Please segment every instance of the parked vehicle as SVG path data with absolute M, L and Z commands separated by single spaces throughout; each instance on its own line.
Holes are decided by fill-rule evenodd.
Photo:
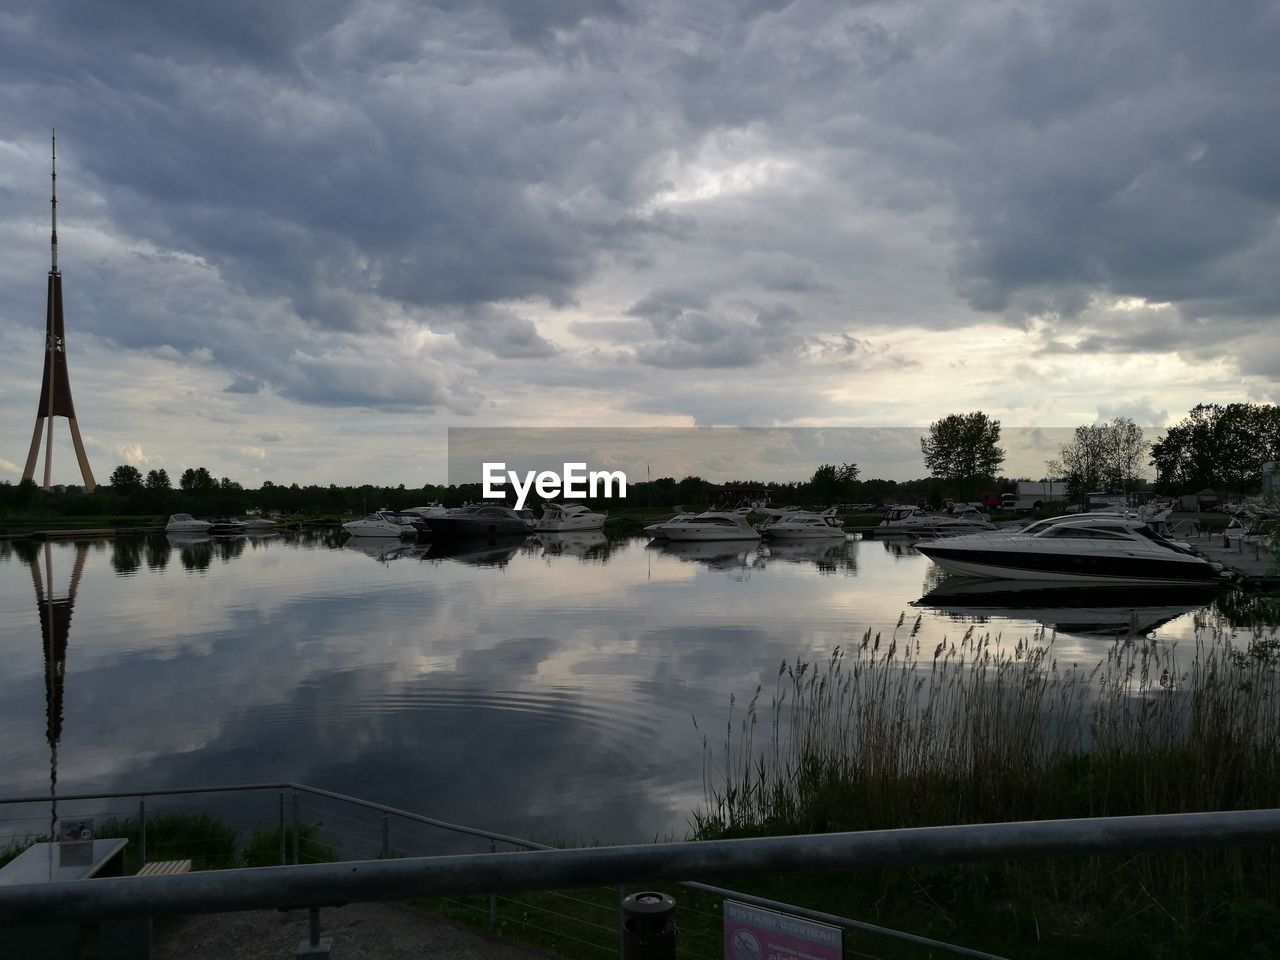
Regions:
M 1063 481 L 1017 481 L 1016 492 L 1004 494 L 1001 499 L 1001 508 L 1007 511 L 1026 511 L 1040 509 L 1052 502 L 1065 501 L 1068 496 L 1067 482 Z

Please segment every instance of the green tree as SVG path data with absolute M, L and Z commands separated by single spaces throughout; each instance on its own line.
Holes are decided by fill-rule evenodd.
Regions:
M 190 492 L 209 492 L 218 489 L 217 481 L 211 475 L 207 468 L 203 467 L 187 468 L 180 477 L 179 484 L 182 490 Z
M 859 469 L 856 464 L 845 463 L 838 466 L 831 464 L 823 464 L 816 469 L 808 483 L 810 496 L 819 501 L 829 502 L 852 498 L 859 474 Z
M 979 484 L 988 484 L 995 476 L 1005 458 L 1005 453 L 999 446 L 1000 422 L 988 417 L 979 410 L 965 414 L 951 414 L 929 425 L 929 435 L 919 439 L 925 463 L 932 476 L 948 481 L 957 486 L 962 496 L 971 497 Z
M 1107 423 L 1077 426 L 1071 441 L 1061 446 L 1059 456 L 1046 462 L 1045 468 L 1050 478 L 1061 478 L 1067 481 L 1069 494 L 1072 499 L 1082 501 L 1086 493 L 1097 490 L 1131 491 L 1141 472 L 1148 448 L 1142 430 L 1132 419 L 1117 417 Z
M 109 483 L 114 491 L 127 492 L 142 490 L 144 485 L 143 477 L 140 471 L 134 465 L 117 465 L 110 476 Z
M 1167 431 L 1151 448 L 1151 463 L 1156 467 L 1158 488 L 1165 492 L 1189 492 L 1207 487 L 1236 493 L 1252 493 L 1260 489 L 1262 464 L 1280 458 L 1280 408 L 1267 404 L 1232 403 L 1227 405 L 1201 404 L 1193 408 L 1187 417 Z
M 150 470 L 146 476 L 145 485 L 148 490 L 155 492 L 172 490 L 172 485 L 170 479 L 164 468 Z

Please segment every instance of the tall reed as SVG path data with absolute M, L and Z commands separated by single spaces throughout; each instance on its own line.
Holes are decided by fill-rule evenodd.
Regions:
M 855 646 L 835 650 L 825 662 L 783 662 L 766 712 L 760 687 L 742 711 L 732 702 L 724 747 L 713 749 L 704 736 L 704 803 L 692 817 L 699 838 L 1280 806 L 1280 642 L 1273 627 L 1240 640 L 1216 623 L 1202 623 L 1188 656 L 1171 645 L 1139 636 L 1118 640 L 1098 662 L 1082 666 L 1058 661 L 1053 638 L 1043 632 L 1010 645 L 971 629 L 959 639 L 927 646 L 903 616 L 888 638 L 868 631 Z M 1244 956 L 1237 947 L 1280 935 L 1280 858 L 1272 847 L 1239 850 L 1188 851 L 1124 858 L 1076 857 L 902 871 L 856 871 L 807 886 L 801 877 L 775 895 L 836 912 L 875 913 L 879 921 L 937 935 L 990 936 L 1019 956 L 1087 955 L 1125 957 Z M 762 716 L 767 717 L 767 741 L 755 742 Z
M 1139 636 L 1117 641 L 1100 661 L 1087 666 L 1059 662 L 1052 638 L 1042 632 L 1008 646 L 971 628 L 958 640 L 923 646 L 917 621 L 908 629 L 903 617 L 889 638 L 868 631 L 852 648 L 837 648 L 824 663 L 783 662 L 769 706 L 768 743 L 757 749 L 761 688 L 735 721 L 732 714 L 722 752 L 705 751 L 704 805 L 693 816 L 699 836 L 752 833 L 786 827 L 802 830 L 886 828 L 917 825 L 1261 807 L 1280 803 L 1280 643 L 1273 632 L 1238 643 L 1220 626 L 1199 629 L 1191 656 L 1183 658 L 1176 647 Z

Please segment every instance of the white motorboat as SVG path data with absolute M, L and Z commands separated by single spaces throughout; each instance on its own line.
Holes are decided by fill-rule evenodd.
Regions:
M 843 521 L 839 517 L 835 507 L 819 513 L 808 511 L 787 511 L 765 523 L 760 529 L 761 535 L 773 539 L 844 539 Z
M 1117 516 L 1103 520 L 1079 518 L 1050 525 L 1030 533 L 978 533 L 918 543 L 915 548 L 945 570 L 963 576 L 991 579 L 1158 584 L 1215 583 L 1226 579 L 1221 566 L 1161 537 L 1140 520 Z
M 360 520 L 350 521 L 342 524 L 343 529 L 353 536 L 364 537 L 416 537 L 419 531 L 409 519 L 400 516 L 392 511 L 383 510 L 374 512 Z
M 646 525 L 644 529 L 645 534 L 654 539 L 667 539 L 666 529 L 669 525 L 686 522 L 695 518 L 699 514 L 691 512 L 683 512 L 669 519 Z
M 678 522 L 671 522 L 664 527 L 667 539 L 676 542 L 730 540 L 759 540 L 760 534 L 746 519 L 747 513 L 740 511 L 708 511 Z
M 196 519 L 187 513 L 177 513 L 170 516 L 165 527 L 166 534 L 203 534 L 209 531 L 212 524 L 206 521 Z
M 598 530 L 602 528 L 609 514 L 593 511 L 581 504 L 560 504 L 550 503 L 544 505 L 542 515 L 535 524 L 535 530 L 539 532 L 558 532 Z
M 897 506 L 889 508 L 877 529 L 877 533 L 888 533 L 919 534 L 933 537 L 958 535 L 996 529 L 992 522 L 976 510 L 969 510 L 956 515 L 930 513 L 917 506 Z

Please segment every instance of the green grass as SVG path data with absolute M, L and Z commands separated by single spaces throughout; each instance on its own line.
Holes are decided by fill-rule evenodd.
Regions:
M 164 813 L 149 815 L 146 820 L 146 861 L 191 859 L 194 870 L 225 869 L 239 865 L 239 837 L 236 830 L 210 813 Z M 138 817 L 110 819 L 96 826 L 95 834 L 100 837 L 122 837 L 130 840 L 125 852 L 125 872 L 132 875 L 141 867 L 141 834 Z
M 39 835 L 29 835 L 20 839 L 16 837 L 11 838 L 0 847 L 0 868 L 9 863 L 32 845 L 39 842 L 48 842 L 51 838 L 46 834 Z
M 259 823 L 254 829 L 247 843 L 241 852 L 241 857 L 244 867 L 254 867 L 278 865 L 280 861 L 282 831 L 287 860 L 291 863 L 294 839 L 291 825 L 282 826 L 277 823 Z M 337 848 L 318 839 L 320 829 L 316 824 L 299 823 L 298 832 L 298 863 L 333 862 L 339 859 Z

